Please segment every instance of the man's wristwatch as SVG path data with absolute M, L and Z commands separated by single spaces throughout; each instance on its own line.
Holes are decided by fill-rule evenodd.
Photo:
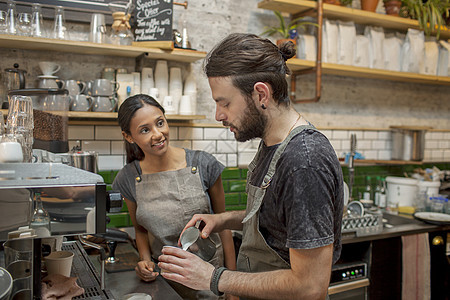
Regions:
M 224 293 L 219 291 L 218 288 L 219 281 L 220 277 L 225 270 L 227 270 L 227 268 L 223 267 L 216 267 L 213 272 L 210 283 L 210 289 L 214 294 L 218 296 L 222 296 Z

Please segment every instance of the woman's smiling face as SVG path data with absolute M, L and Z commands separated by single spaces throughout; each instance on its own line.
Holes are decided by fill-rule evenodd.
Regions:
M 163 154 L 167 151 L 169 142 L 169 127 L 166 119 L 162 111 L 155 106 L 144 104 L 143 107 L 136 111 L 130 123 L 130 130 L 131 136 L 124 133 L 124 137 L 131 143 L 135 143 L 139 146 L 146 156 L 149 155 L 156 155 L 158 156 Z

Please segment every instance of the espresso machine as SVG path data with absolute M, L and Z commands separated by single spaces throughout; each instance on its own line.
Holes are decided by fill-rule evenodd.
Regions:
M 122 198 L 120 193 L 107 191 L 103 179 L 100 175 L 60 163 L 5 163 L 0 165 L 0 239 L 4 246 L 5 265 L 13 263 L 17 260 L 25 261 L 26 270 L 17 270 L 29 277 L 29 281 L 24 283 L 29 294 L 28 299 L 41 299 L 41 284 L 44 257 L 56 249 L 66 250 L 74 253 L 72 268 L 70 277 L 77 277 L 77 284 L 85 290 L 84 294 L 75 299 L 113 299 L 112 295 L 104 286 L 104 274 L 98 274 L 85 251 L 82 244 L 94 247 L 101 250 L 101 261 L 107 259 L 104 250 L 100 247 L 83 239 L 86 234 L 106 234 L 106 213 L 120 211 L 122 204 Z M 48 223 L 41 221 L 46 219 L 35 215 L 40 214 L 47 217 Z M 68 241 L 60 242 L 63 237 Z

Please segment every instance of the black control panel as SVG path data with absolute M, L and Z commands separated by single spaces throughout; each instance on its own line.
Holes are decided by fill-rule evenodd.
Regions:
M 361 263 L 343 264 L 335 265 L 332 270 L 331 276 L 330 285 L 341 283 L 348 281 L 353 281 L 351 280 L 366 278 L 368 277 L 367 270 L 367 264 L 362 262 Z

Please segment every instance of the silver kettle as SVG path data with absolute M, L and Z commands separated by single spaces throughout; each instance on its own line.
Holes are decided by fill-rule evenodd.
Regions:
M 81 151 L 75 147 L 73 148 L 71 152 L 67 153 L 69 154 L 69 165 L 81 169 L 91 172 L 96 173 L 97 171 L 97 162 L 98 154 L 94 151 Z

